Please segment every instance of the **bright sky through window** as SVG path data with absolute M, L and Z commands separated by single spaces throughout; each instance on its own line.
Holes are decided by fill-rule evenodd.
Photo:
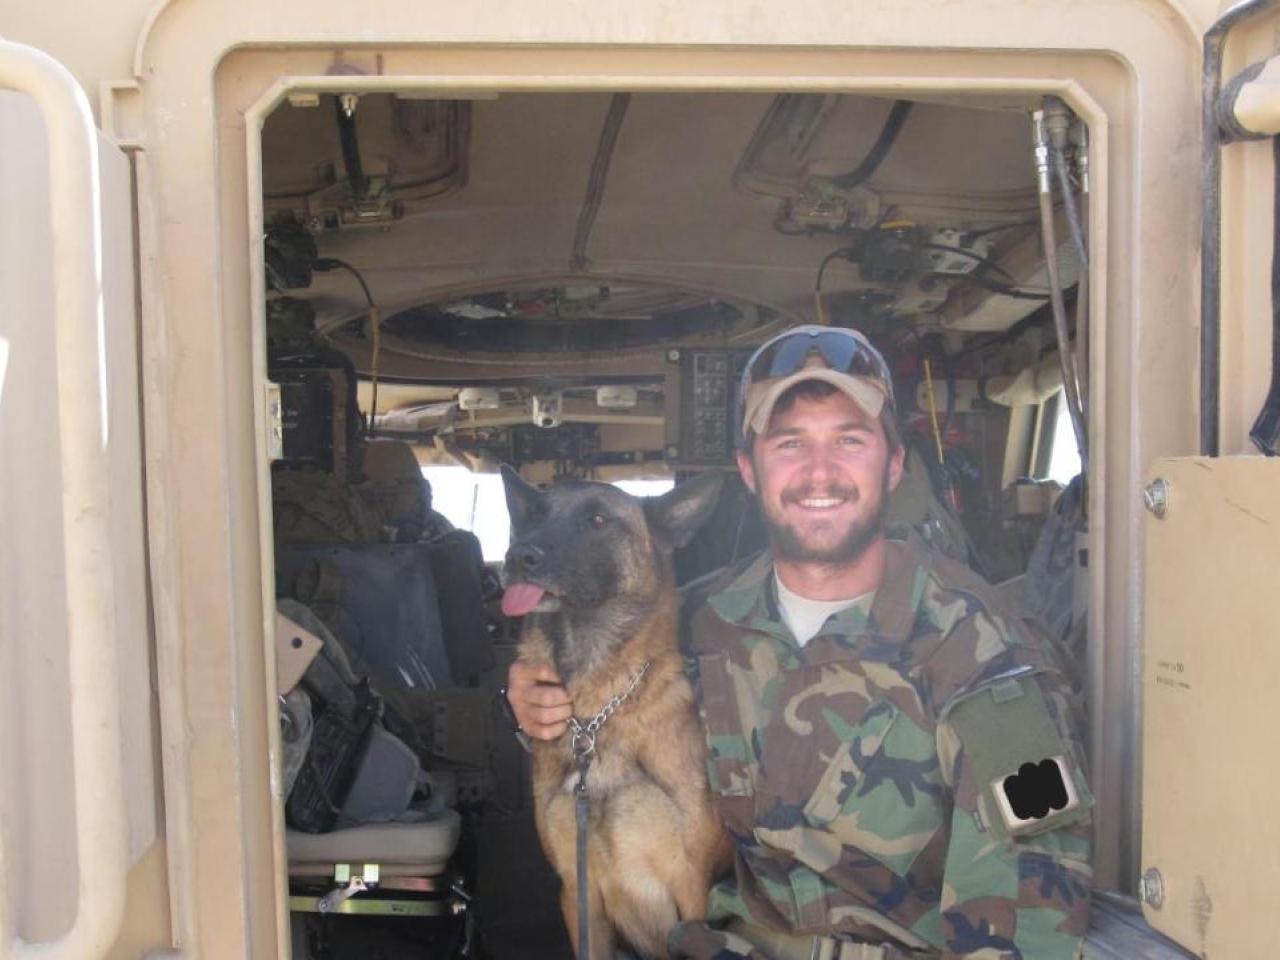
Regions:
M 433 466 L 423 468 L 423 474 L 431 485 L 433 507 L 447 518 L 455 527 L 472 531 L 480 541 L 485 562 L 502 561 L 509 546 L 510 528 L 501 474 L 475 474 L 461 466 Z M 635 496 L 655 496 L 670 490 L 675 483 L 669 479 L 619 481 L 614 485 Z
M 1052 436 L 1052 446 L 1047 471 L 1049 477 L 1065 487 L 1081 470 L 1081 461 L 1072 424 L 1065 399 L 1060 398 L 1057 407 L 1057 417 Z

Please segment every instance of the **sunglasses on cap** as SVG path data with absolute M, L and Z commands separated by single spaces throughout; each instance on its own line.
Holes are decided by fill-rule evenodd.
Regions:
M 863 335 L 853 330 L 806 324 L 789 330 L 764 343 L 747 362 L 740 386 L 739 398 L 745 398 L 752 386 L 763 381 L 790 376 L 806 366 L 811 355 L 815 350 L 831 370 L 873 380 L 882 385 L 889 404 L 894 405 L 892 379 L 888 366 L 881 354 Z

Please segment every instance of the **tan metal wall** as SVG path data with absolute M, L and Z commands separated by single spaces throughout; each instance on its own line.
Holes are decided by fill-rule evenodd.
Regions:
M 92 796 L 102 785 L 78 782 L 74 776 L 70 670 L 66 528 L 62 500 L 68 467 L 60 461 L 59 380 L 75 376 L 54 335 L 66 319 L 57 315 L 58 292 L 82 279 L 62 274 L 54 252 L 58 238 L 51 216 L 50 152 L 45 119 L 31 95 L 0 90 L 0 204 L 6 212 L 0 232 L 0 499 L 0 674 L 5 686 L 0 701 L 0 807 L 4 812 L 6 874 L 22 882 L 9 882 L 15 934 L 32 943 L 58 939 L 70 929 L 82 904 L 77 900 L 76 796 Z M 146 571 L 131 175 L 128 159 L 105 140 L 99 140 L 99 183 L 103 238 L 101 286 L 96 289 L 106 346 L 102 360 L 109 416 L 93 436 L 105 444 L 105 475 L 98 478 L 109 491 L 110 573 L 115 601 L 114 637 L 119 649 L 120 742 L 112 744 L 124 766 L 127 867 L 143 862 L 163 864 L 158 729 Z M 168 945 L 169 926 L 165 921 L 147 931 L 148 946 Z M 98 336 L 91 333 L 73 346 L 98 357 Z M 76 415 L 97 425 L 97 413 L 88 407 Z M 124 869 L 112 882 L 125 885 Z
M 1258 457 L 1159 459 L 1149 473 L 1169 483 L 1168 508 L 1162 517 L 1147 519 L 1149 638 L 1143 680 L 1147 711 L 1146 753 L 1149 777 L 1144 790 L 1144 819 L 1151 836 L 1143 851 L 1143 867 L 1153 873 L 1144 912 L 1152 924 L 1203 957 L 1261 960 L 1275 956 L 1280 927 L 1272 893 L 1280 876 L 1280 826 L 1272 813 L 1280 779 L 1273 726 L 1274 677 L 1280 668 L 1280 649 L 1276 643 L 1274 592 L 1280 557 L 1280 501 L 1280 460 Z

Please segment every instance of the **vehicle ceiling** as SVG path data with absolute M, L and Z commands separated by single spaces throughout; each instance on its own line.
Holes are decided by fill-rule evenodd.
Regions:
M 624 353 L 633 346 L 691 342 L 750 344 L 786 324 L 815 319 L 815 282 L 822 259 L 851 240 L 893 229 L 937 242 L 939 230 L 986 232 L 988 240 L 941 275 L 925 269 L 870 271 L 856 257 L 831 259 L 822 284 L 828 319 L 860 326 L 886 322 L 971 333 L 1004 330 L 1041 305 L 977 288 L 963 273 L 979 260 L 1022 265 L 1000 279 L 1032 286 L 1043 283 L 1033 227 L 1036 200 L 1027 104 L 1008 102 L 914 103 L 888 153 L 866 181 L 846 190 L 831 187 L 865 161 L 890 123 L 894 100 L 879 97 L 748 93 L 518 93 L 449 103 L 367 94 L 352 105 L 351 123 L 368 185 L 362 205 L 355 197 L 340 134 L 343 111 L 336 97 L 297 98 L 274 111 L 263 131 L 265 213 L 269 224 L 292 218 L 313 237 L 320 256 L 344 261 L 359 269 L 383 317 L 382 368 L 388 378 L 430 378 L 433 363 L 517 355 L 526 365 L 574 352 Z M 314 307 L 317 328 L 367 369 L 366 300 L 346 270 L 329 270 L 283 292 Z M 598 204 L 588 202 L 594 170 Z

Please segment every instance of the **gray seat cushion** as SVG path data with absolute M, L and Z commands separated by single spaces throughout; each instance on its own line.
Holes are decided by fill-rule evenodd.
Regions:
M 368 824 L 317 835 L 287 830 L 286 841 L 290 869 L 332 865 L 338 863 L 375 863 L 386 866 L 415 868 L 414 872 L 426 876 L 442 873 L 458 842 L 461 826 L 460 814 L 451 809 L 445 809 L 422 821 Z

